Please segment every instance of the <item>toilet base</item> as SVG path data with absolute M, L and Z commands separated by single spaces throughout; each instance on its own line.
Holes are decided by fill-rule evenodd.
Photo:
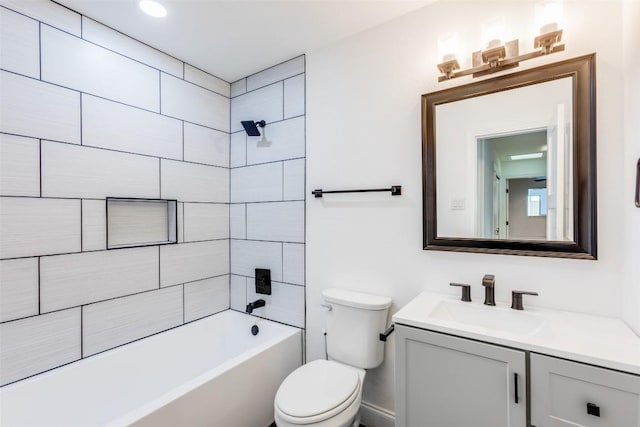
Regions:
M 359 427 L 361 418 L 359 407 L 357 413 L 352 421 L 348 420 L 340 420 L 340 416 L 328 419 L 318 423 L 306 424 L 292 424 L 278 418 L 277 413 L 275 416 L 275 422 L 269 427 L 298 427 L 302 426 L 307 427 Z

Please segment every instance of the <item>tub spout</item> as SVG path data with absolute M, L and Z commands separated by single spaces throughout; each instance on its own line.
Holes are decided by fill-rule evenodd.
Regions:
M 259 299 L 246 305 L 246 312 L 250 314 L 252 313 L 254 309 L 261 307 L 265 307 L 266 303 L 263 299 Z

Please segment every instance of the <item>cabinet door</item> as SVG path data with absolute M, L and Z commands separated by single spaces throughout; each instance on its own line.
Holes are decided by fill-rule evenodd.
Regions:
M 525 352 L 400 325 L 396 325 L 396 427 L 526 427 L 526 363 Z
M 532 426 L 541 427 L 640 427 L 640 376 L 633 375 L 532 353 L 531 358 L 531 406 Z

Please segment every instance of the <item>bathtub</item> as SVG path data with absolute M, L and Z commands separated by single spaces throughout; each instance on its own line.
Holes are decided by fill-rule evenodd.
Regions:
M 0 389 L 0 423 L 3 427 L 24 426 L 160 426 L 268 427 L 273 420 L 273 401 L 278 386 L 287 375 L 302 363 L 302 333 L 299 329 L 228 310 L 210 317 L 134 342 L 7 386 Z M 255 337 L 251 333 L 251 326 L 257 323 L 260 331 Z

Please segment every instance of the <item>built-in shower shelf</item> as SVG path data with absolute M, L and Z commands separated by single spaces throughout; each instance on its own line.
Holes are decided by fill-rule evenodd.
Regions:
M 177 244 L 177 200 L 129 198 L 106 198 L 106 230 L 107 249 L 115 249 L 157 245 Z

